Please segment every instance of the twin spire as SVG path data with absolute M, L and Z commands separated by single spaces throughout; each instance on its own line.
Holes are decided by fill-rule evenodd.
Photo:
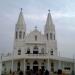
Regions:
M 53 24 L 52 19 L 50 12 L 50 10 L 47 11 L 49 11 L 46 22 L 46 25 L 52 25 Z
M 46 22 L 45 27 L 45 33 L 48 32 L 55 31 L 55 29 L 52 19 L 50 12 L 50 10 L 47 11 L 49 11 Z
M 23 15 L 22 8 L 21 9 L 17 23 L 16 27 L 17 26 L 21 28 L 23 28 L 25 25 L 25 23 Z M 46 26 L 47 28 L 51 28 L 53 25 L 52 18 L 50 12 L 50 10 L 47 11 L 49 11 L 46 22 Z
M 17 26 L 21 28 L 23 28 L 25 24 L 24 17 L 23 16 L 22 7 L 19 15 L 19 17 L 17 22 Z

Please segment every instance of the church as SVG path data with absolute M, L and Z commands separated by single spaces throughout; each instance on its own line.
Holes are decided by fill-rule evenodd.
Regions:
M 22 70 L 24 73 L 24 75 L 26 71 L 31 69 L 35 71 L 38 71 L 36 70 L 41 69 L 46 70 L 46 69 L 51 72 L 57 72 L 58 69 L 62 69 L 62 71 L 69 72 L 71 73 L 74 69 L 74 60 L 70 58 L 62 57 L 58 56 L 57 40 L 56 39 L 55 25 L 53 23 L 51 15 L 50 10 L 49 10 L 46 21 L 44 29 L 44 33 L 40 32 L 37 28 L 38 27 L 33 28 L 35 29 L 29 33 L 26 33 L 26 27 L 27 23 L 26 25 L 23 15 L 23 13 L 22 9 L 21 9 L 18 19 L 18 20 L 15 26 L 15 33 L 14 42 L 14 46 L 13 50 L 11 54 L 10 53 L 7 55 L 2 55 L 0 61 L 1 70 L 0 68 L 1 73 L 6 72 L 6 73 L 10 72 L 11 69 L 12 72 Z

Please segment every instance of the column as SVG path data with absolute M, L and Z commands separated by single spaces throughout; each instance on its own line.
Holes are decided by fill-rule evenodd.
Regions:
M 58 68 L 59 69 L 61 69 L 61 61 L 59 59 L 58 63 L 59 61 Z
M 41 69 L 41 63 L 40 61 L 38 65 L 39 69 Z
M 48 71 L 50 71 L 50 67 L 49 58 L 48 61 Z
M 50 56 L 50 51 L 48 49 L 48 71 L 50 71 L 50 64 L 49 60 Z
M 25 58 L 24 60 L 24 75 L 25 75 Z
M 12 73 L 13 71 L 13 58 L 12 60 Z
M 0 62 L 0 75 L 1 75 L 2 71 L 2 62 Z
M 61 69 L 61 60 L 59 59 L 58 61 L 58 69 Z M 61 57 L 60 55 L 60 51 L 59 54 L 59 58 Z
M 30 65 L 30 69 L 33 69 L 33 63 L 31 61 Z
M 13 50 L 12 57 L 12 61 L 11 59 L 12 65 L 12 73 L 14 70 L 14 52 Z

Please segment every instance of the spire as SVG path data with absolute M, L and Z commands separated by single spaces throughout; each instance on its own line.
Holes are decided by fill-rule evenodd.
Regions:
M 25 23 L 23 15 L 22 8 L 21 8 L 19 16 L 17 23 L 17 27 L 22 28 L 24 28 Z
M 53 24 L 52 19 L 50 12 L 50 10 L 48 10 L 49 12 L 47 18 L 46 25 L 52 25 Z
M 46 32 L 48 29 L 48 31 L 52 31 L 56 29 L 55 28 L 52 20 L 51 14 L 49 9 L 48 12 L 48 14 L 45 27 Z

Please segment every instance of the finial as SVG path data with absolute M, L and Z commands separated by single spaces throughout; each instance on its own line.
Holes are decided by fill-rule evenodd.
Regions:
M 50 14 L 50 9 L 48 10 L 49 12 Z
M 22 13 L 22 9 L 21 7 L 21 11 Z
M 37 26 L 35 26 L 35 29 L 37 29 Z

